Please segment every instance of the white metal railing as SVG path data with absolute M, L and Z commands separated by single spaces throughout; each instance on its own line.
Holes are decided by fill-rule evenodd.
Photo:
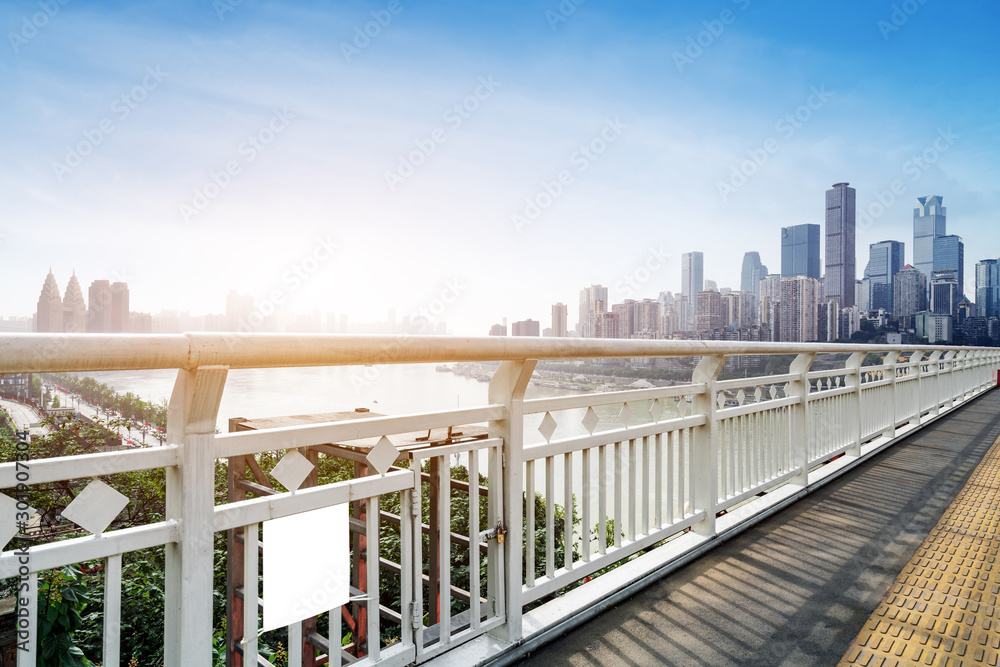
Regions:
M 0 462 L 0 489 L 15 496 L 19 484 L 34 485 L 154 469 L 166 470 L 166 520 L 32 547 L 26 553 L 6 551 L 0 557 L 0 577 L 21 577 L 27 592 L 36 591 L 38 572 L 95 559 L 106 560 L 104 666 L 118 665 L 122 554 L 161 547 L 166 557 L 165 651 L 167 665 L 209 665 L 211 660 L 213 536 L 228 529 L 241 533 L 246 581 L 255 581 L 260 565 L 258 538 L 269 520 L 349 502 L 363 508 L 351 530 L 366 537 L 377 558 L 368 558 L 364 595 L 351 602 L 364 607 L 368 645 L 360 664 L 403 664 L 426 661 L 487 632 L 499 646 L 525 639 L 523 610 L 665 541 L 686 533 L 688 551 L 733 531 L 796 490 L 804 489 L 994 385 L 1000 354 L 998 349 L 687 341 L 641 341 L 424 337 L 197 334 L 170 336 L 0 335 L 0 372 L 88 371 L 175 368 L 179 371 L 169 407 L 167 445 L 142 450 L 30 461 L 27 480 L 17 462 Z M 499 360 L 485 406 L 216 435 L 217 414 L 229 369 Z M 472 423 L 488 424 L 487 438 L 410 452 L 408 465 L 377 475 L 231 502 L 216 503 L 213 489 L 216 461 L 294 449 L 320 456 L 331 444 Z M 699 356 L 690 384 L 649 389 L 524 400 L 537 360 Z M 717 379 L 728 355 L 796 354 L 787 374 L 728 380 Z M 289 664 L 314 665 L 313 648 L 326 648 L 330 665 L 342 660 L 340 623 L 332 623 L 328 637 L 303 638 L 303 625 L 289 626 Z M 259 591 L 250 585 L 242 591 L 243 654 L 255 655 Z M 387 559 L 378 545 L 382 521 L 398 522 L 399 563 Z M 378 582 L 385 571 L 399 574 L 399 601 L 381 600 Z M 810 370 L 818 354 L 848 353 L 843 367 Z M 381 618 L 398 621 L 401 633 L 392 644 L 379 639 Z M 555 438 L 558 426 L 579 419 L 587 433 Z M 468 526 L 455 534 L 452 507 L 467 507 Z M 456 559 L 468 566 L 468 582 L 459 587 L 450 566 Z M 537 424 L 544 442 L 529 445 L 526 423 Z M 36 630 L 36 601 L 28 594 L 29 635 Z M 617 408 L 618 424 L 600 423 L 595 408 L 606 415 Z M 401 508 L 398 517 L 381 509 L 389 498 Z M 34 664 L 34 652 L 21 652 L 19 664 Z M 862 365 L 872 352 L 882 358 L 877 365 Z M 452 477 L 459 468 L 467 474 L 464 486 Z

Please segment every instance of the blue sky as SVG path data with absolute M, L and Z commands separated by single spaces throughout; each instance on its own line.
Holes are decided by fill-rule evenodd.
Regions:
M 756 249 L 772 270 L 778 270 L 780 226 L 823 221 L 823 191 L 839 180 L 858 188 L 858 274 L 867 262 L 867 244 L 885 239 L 904 240 L 909 262 L 916 196 L 943 195 L 950 232 L 965 238 L 969 296 L 975 260 L 1000 256 L 1000 138 L 999 9 L 991 2 L 884 2 L 807 3 L 717 0 L 713 2 L 565 2 L 469 3 L 410 0 L 366 2 L 43 2 L 0 5 L 0 49 L 0 196 L 5 205 L 0 225 L 4 295 L 0 315 L 30 315 L 50 263 L 62 289 L 74 268 L 85 288 L 94 278 L 127 279 L 134 310 L 186 309 L 196 313 L 222 312 L 230 288 L 281 301 L 301 313 L 318 307 L 364 321 L 425 311 L 448 322 L 453 332 L 482 335 L 499 318 L 549 320 L 552 302 L 569 303 L 572 324 L 580 288 L 593 283 L 608 285 L 612 302 L 680 290 L 680 253 L 703 250 L 706 278 L 737 289 L 742 253 Z

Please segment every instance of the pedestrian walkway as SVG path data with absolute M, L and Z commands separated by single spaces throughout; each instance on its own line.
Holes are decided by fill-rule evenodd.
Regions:
M 880 602 L 1000 435 L 1000 391 L 990 392 L 935 422 L 663 580 L 535 652 L 525 660 L 528 665 L 752 665 L 770 666 L 837 665 Z M 943 605 L 939 616 L 929 615 L 950 640 L 953 626 L 972 629 L 963 660 L 972 665 L 978 648 L 996 650 L 991 601 L 995 601 L 997 580 L 973 579 L 971 567 L 946 576 L 963 577 L 984 588 L 978 611 Z M 984 549 L 985 539 L 964 526 L 946 532 L 953 560 L 959 553 L 958 538 L 967 539 L 973 557 L 995 558 L 997 550 Z M 951 512 L 965 521 L 976 511 L 996 521 L 998 504 L 978 492 Z M 915 594 L 912 584 L 891 595 Z M 987 645 L 980 643 L 980 631 L 989 634 Z M 976 489 L 986 488 L 977 476 L 973 482 Z M 976 627 L 968 624 L 969 614 L 975 615 Z
M 0 399 L 0 404 L 7 412 L 11 417 L 15 424 L 15 428 L 19 431 L 29 430 L 30 436 L 40 436 L 49 433 L 49 428 L 41 424 L 41 418 L 36 410 L 29 406 L 13 401 L 5 399 Z
M 1000 610 L 997 605 L 1000 588 L 1000 565 L 997 561 L 1000 543 L 1000 443 L 998 439 L 944 515 L 899 576 L 845 655 L 841 664 L 880 667 L 917 664 L 936 665 L 997 665 L 1000 658 Z

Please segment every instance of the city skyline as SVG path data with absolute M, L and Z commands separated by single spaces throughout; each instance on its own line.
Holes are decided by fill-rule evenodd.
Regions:
M 641 2 L 622 7 L 539 2 L 511 8 L 401 3 L 386 23 L 386 4 L 273 6 L 248 3 L 66 4 L 36 27 L 37 3 L 12 2 L 0 8 L 8 44 L 0 68 L 5 76 L 2 191 L 9 208 L 0 228 L 5 315 L 27 316 L 36 308 L 38 267 L 51 263 L 64 283 L 71 271 L 130 284 L 133 311 L 221 312 L 229 289 L 268 299 L 276 292 L 296 311 L 349 313 L 352 321 L 380 321 L 391 307 L 402 317 L 448 301 L 437 317 L 455 333 L 479 334 L 499 318 L 547 320 L 552 302 L 572 303 L 582 284 L 608 284 L 610 302 L 679 290 L 681 252 L 703 251 L 705 279 L 736 289 L 745 252 L 756 251 L 773 272 L 781 261 L 773 240 L 782 227 L 823 223 L 822 191 L 845 180 L 857 189 L 856 265 L 860 276 L 871 242 L 911 239 L 915 197 L 938 193 L 950 202 L 952 230 L 964 238 L 966 284 L 980 259 L 1000 256 L 997 72 L 979 64 L 997 60 L 997 10 L 990 4 L 920 5 L 915 13 L 893 18 L 893 6 L 856 2 L 835 7 L 741 1 L 677 7 Z

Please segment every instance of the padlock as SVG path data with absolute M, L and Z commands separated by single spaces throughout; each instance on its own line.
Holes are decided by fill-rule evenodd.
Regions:
M 504 542 L 504 533 L 502 532 L 498 532 L 497 536 L 497 540 L 498 544 L 503 544 Z
M 498 544 L 504 544 L 504 536 L 505 530 L 502 521 L 498 521 L 496 528 L 496 532 L 497 540 Z

